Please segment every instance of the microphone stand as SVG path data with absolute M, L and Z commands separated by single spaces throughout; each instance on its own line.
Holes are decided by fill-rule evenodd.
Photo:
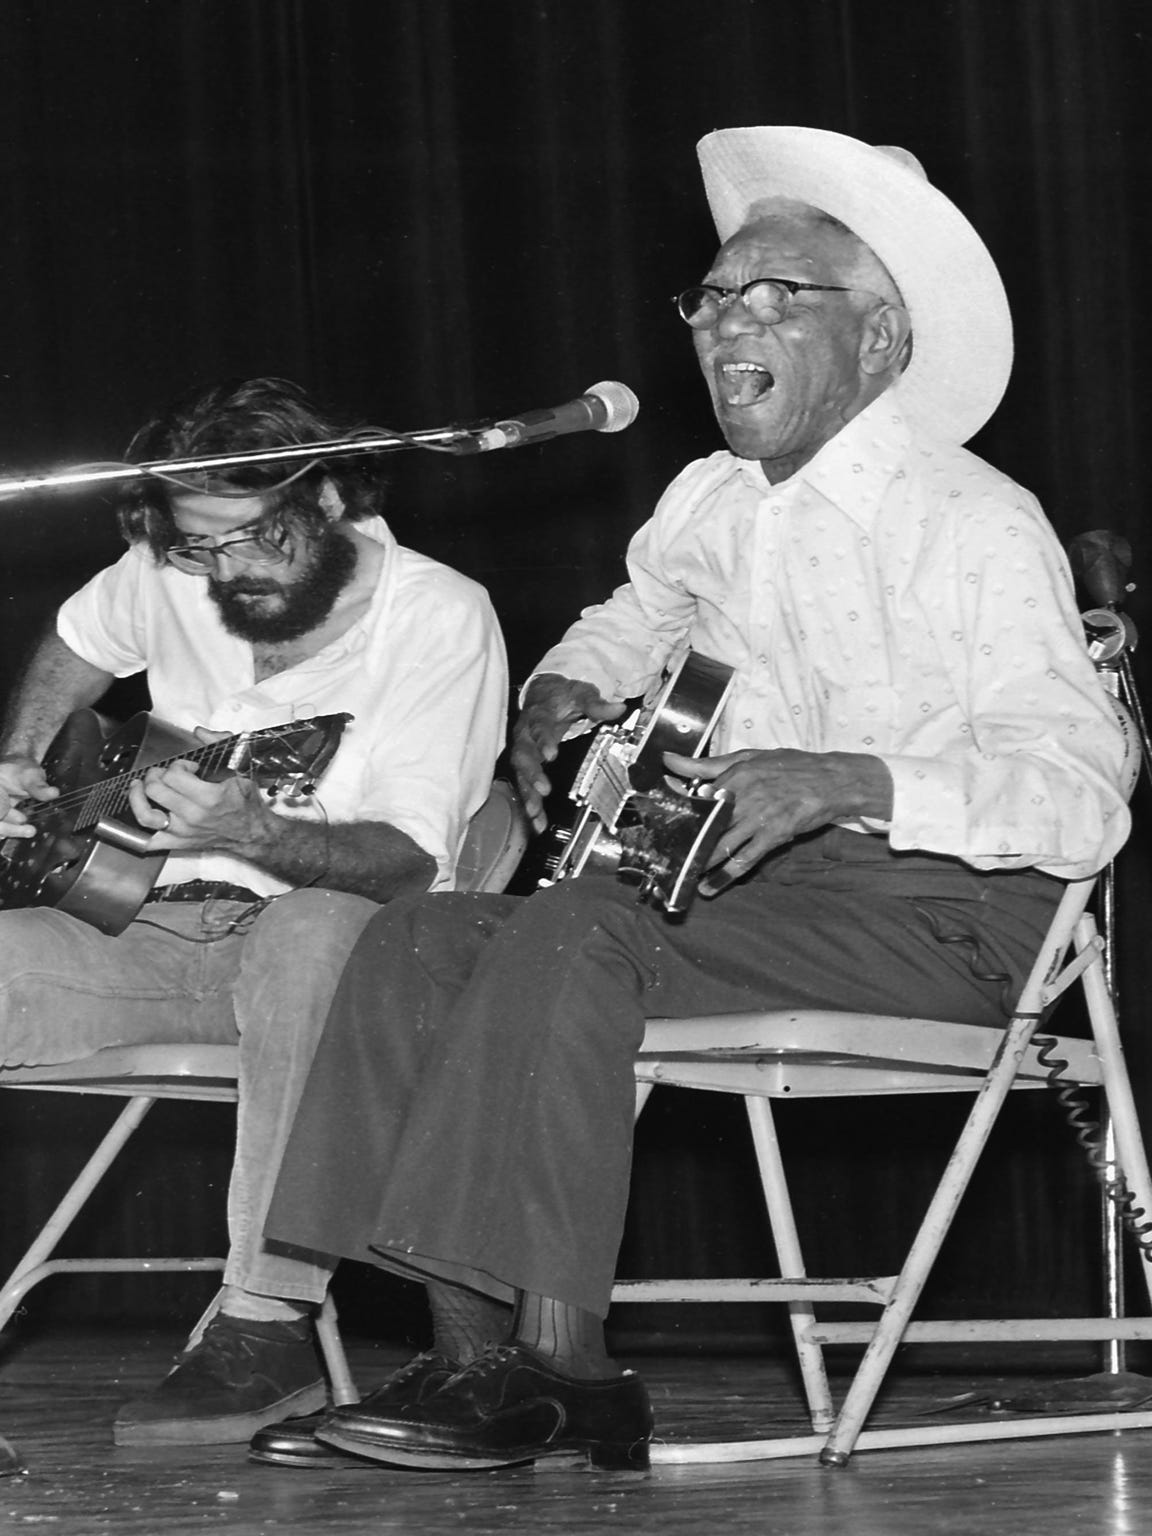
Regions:
M 63 471 L 0 480 L 0 497 L 51 489 L 99 484 L 151 475 L 172 478 L 195 471 L 300 460 L 323 460 L 344 455 L 365 455 L 418 447 L 456 455 L 471 455 L 547 441 L 556 436 L 588 430 L 615 434 L 633 423 L 640 405 L 633 391 L 619 381 L 609 380 L 592 385 L 584 394 L 555 408 L 530 410 L 515 417 L 405 432 L 370 426 L 341 439 L 138 464 L 113 463 L 93 464 Z
M 1126 708 L 1136 727 L 1143 771 L 1152 779 L 1152 750 L 1146 716 L 1136 686 L 1132 658 L 1139 637 L 1131 617 L 1121 609 L 1134 584 L 1125 580 L 1133 559 L 1128 541 L 1103 529 L 1079 535 L 1069 546 L 1070 563 L 1088 595 L 1098 606 L 1082 614 L 1088 648 L 1105 688 Z M 1105 1264 L 1105 1303 L 1109 1317 L 1119 1319 L 1125 1315 L 1124 1280 L 1125 1275 L 1124 1222 L 1116 1204 L 1104 1194 L 1101 1206 L 1101 1235 Z M 1114 860 L 1103 870 L 1099 885 L 1099 926 L 1103 944 L 1104 979 L 1114 1007 L 1118 1012 L 1119 994 L 1116 966 L 1117 908 Z M 1119 1171 L 1112 1118 L 1106 1114 L 1102 1118 L 1104 1169 L 1106 1179 L 1114 1182 Z M 1125 1374 L 1127 1344 L 1122 1340 L 1109 1340 L 1106 1349 L 1106 1372 L 1113 1377 Z M 1147 1388 L 1147 1377 L 1134 1378 Z
M 139 464 L 119 463 L 94 464 L 63 471 L 0 480 L 0 498 L 11 495 L 128 480 L 148 475 L 173 476 L 211 469 L 227 469 L 239 466 L 390 452 L 413 447 L 462 455 L 482 452 L 476 429 L 464 426 L 401 433 L 374 428 L 347 438 L 183 459 L 154 461 Z
M 1134 587 L 1124 579 L 1132 561 L 1128 542 L 1106 530 L 1079 535 L 1068 547 L 1072 567 L 1089 596 L 1099 606 L 1081 614 L 1088 648 L 1105 688 L 1128 710 L 1138 733 L 1142 769 L 1152 778 L 1152 752 L 1145 717 L 1135 685 L 1131 656 L 1137 642 L 1136 629 L 1129 616 L 1121 611 L 1124 598 Z M 1126 1343 L 1121 1340 L 1107 1340 L 1104 1371 L 1087 1377 L 1046 1383 L 1043 1388 L 1029 1388 L 1023 1398 L 1004 1397 L 992 1406 L 1019 1412 L 1086 1412 L 1139 1407 L 1152 1397 L 1152 1378 L 1126 1371 Z M 1100 1224 L 1105 1270 L 1105 1304 L 1109 1318 L 1118 1320 L 1125 1315 L 1123 1216 L 1105 1189 L 1101 1194 Z M 1115 959 L 1116 907 L 1114 864 L 1110 862 L 1100 876 L 1098 925 L 1103 945 L 1104 978 L 1114 1009 L 1118 1001 Z M 1103 1177 L 1114 1184 L 1120 1171 L 1113 1122 L 1105 1109 L 1100 1122 Z

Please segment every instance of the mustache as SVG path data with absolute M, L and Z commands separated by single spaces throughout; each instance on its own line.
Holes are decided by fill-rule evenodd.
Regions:
M 237 596 L 251 595 L 256 596 L 274 594 L 280 590 L 279 584 L 274 581 L 240 577 L 229 582 L 209 581 L 210 590 L 213 594 L 225 599 Z

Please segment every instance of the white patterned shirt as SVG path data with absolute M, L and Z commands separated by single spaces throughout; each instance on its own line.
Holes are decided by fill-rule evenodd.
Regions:
M 691 464 L 674 480 L 628 548 L 629 583 L 583 615 L 536 669 L 594 683 L 611 700 L 650 694 L 664 668 L 689 647 L 736 668 L 735 684 L 712 750 L 790 748 L 875 754 L 887 764 L 895 786 L 892 820 L 847 822 L 857 830 L 886 833 L 892 849 L 937 851 L 984 870 L 1034 866 L 1068 880 L 1096 871 L 1123 845 L 1130 826 L 1122 785 L 1125 741 L 1087 651 L 1066 557 L 1034 497 L 971 453 L 913 433 L 891 389 L 855 418 L 787 482 L 771 485 L 759 464 L 722 451 Z
M 452 889 L 455 865 L 467 821 L 485 800 L 506 729 L 507 674 L 502 636 L 485 589 L 456 571 L 398 544 L 382 518 L 357 521 L 356 529 L 384 546 L 384 560 L 370 608 L 361 619 L 317 654 L 261 681 L 255 679 L 252 645 L 225 630 L 204 579 L 156 562 L 144 546 L 136 544 L 64 603 L 56 621 L 60 636 L 82 659 L 120 678 L 147 669 L 152 708 L 161 719 L 188 731 L 199 725 L 233 734 L 324 714 L 349 711 L 353 717 L 314 797 L 296 808 L 276 801 L 277 813 L 311 820 L 385 822 L 403 831 L 438 863 L 432 890 Z M 219 854 L 171 853 L 160 875 L 160 885 L 195 879 L 232 882 L 266 896 L 290 889 L 284 882 L 247 862 Z

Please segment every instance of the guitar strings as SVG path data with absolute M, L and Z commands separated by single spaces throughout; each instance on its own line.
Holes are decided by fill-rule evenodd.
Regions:
M 123 795 L 132 782 L 144 777 L 149 768 L 165 768 L 179 760 L 197 760 L 215 768 L 219 763 L 209 763 L 210 752 L 207 748 L 174 755 L 141 768 L 128 770 L 65 793 L 49 802 L 25 801 L 20 806 L 30 819 L 89 803 L 109 802 L 122 803 Z
M 222 766 L 238 742 L 265 741 L 269 739 L 288 741 L 291 727 L 280 726 L 259 729 L 173 755 L 141 768 L 129 769 L 89 785 L 68 791 L 48 802 L 27 799 L 18 806 L 30 820 L 89 805 L 105 811 L 122 808 L 131 783 L 142 778 L 150 768 L 165 768 L 181 760 L 195 761 L 213 770 Z M 91 817 L 93 822 L 102 818 L 98 814 Z
M 149 764 L 145 769 L 130 770 L 88 786 L 84 802 L 84 815 L 89 825 L 98 822 L 106 815 L 122 812 L 125 808 L 131 783 L 141 779 L 150 768 L 164 768 L 178 760 L 193 760 L 212 771 L 219 767 L 221 754 L 213 749 L 223 745 L 217 743 L 201 750 Z M 62 800 L 56 800 L 49 805 L 59 807 Z

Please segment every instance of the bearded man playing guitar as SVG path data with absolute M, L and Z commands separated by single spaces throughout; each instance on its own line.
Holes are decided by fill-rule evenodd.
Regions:
M 380 905 L 403 893 L 449 890 L 467 821 L 486 799 L 506 722 L 506 665 L 500 629 L 484 589 L 459 573 L 399 545 L 378 513 L 382 490 L 363 459 L 139 476 L 123 494 L 119 516 L 130 550 L 66 601 L 28 665 L 7 713 L 0 781 L 0 1068 L 71 1060 L 106 1046 L 169 1041 L 240 1043 L 238 1140 L 229 1196 L 230 1250 L 220 1310 L 154 1393 L 121 1409 L 114 1431 L 120 1444 L 243 1442 L 272 1418 L 320 1408 L 326 1395 L 310 1319 L 330 1277 L 326 1268 L 267 1252 L 262 1225 L 281 1148 L 332 991 L 355 938 Z M 74 748 L 60 726 L 101 699 L 113 679 L 146 671 L 153 713 L 181 746 L 125 775 L 120 810 L 101 824 L 123 859 L 160 868 L 119 914 L 100 891 L 50 899 L 57 867 L 75 862 L 75 832 L 42 852 L 68 795 L 49 785 L 41 762 L 49 748 L 66 764 Z M 342 432 L 295 384 L 259 378 L 203 391 L 141 429 L 128 454 L 137 464 L 332 440 Z M 291 790 L 268 796 L 255 763 L 269 739 L 276 759 L 281 737 Z M 334 718 L 341 733 L 314 764 L 297 762 L 292 742 L 321 736 Z M 200 761 L 240 734 L 244 750 L 222 750 L 215 774 L 199 772 Z M 23 894 L 38 883 L 49 904 L 26 906 Z

